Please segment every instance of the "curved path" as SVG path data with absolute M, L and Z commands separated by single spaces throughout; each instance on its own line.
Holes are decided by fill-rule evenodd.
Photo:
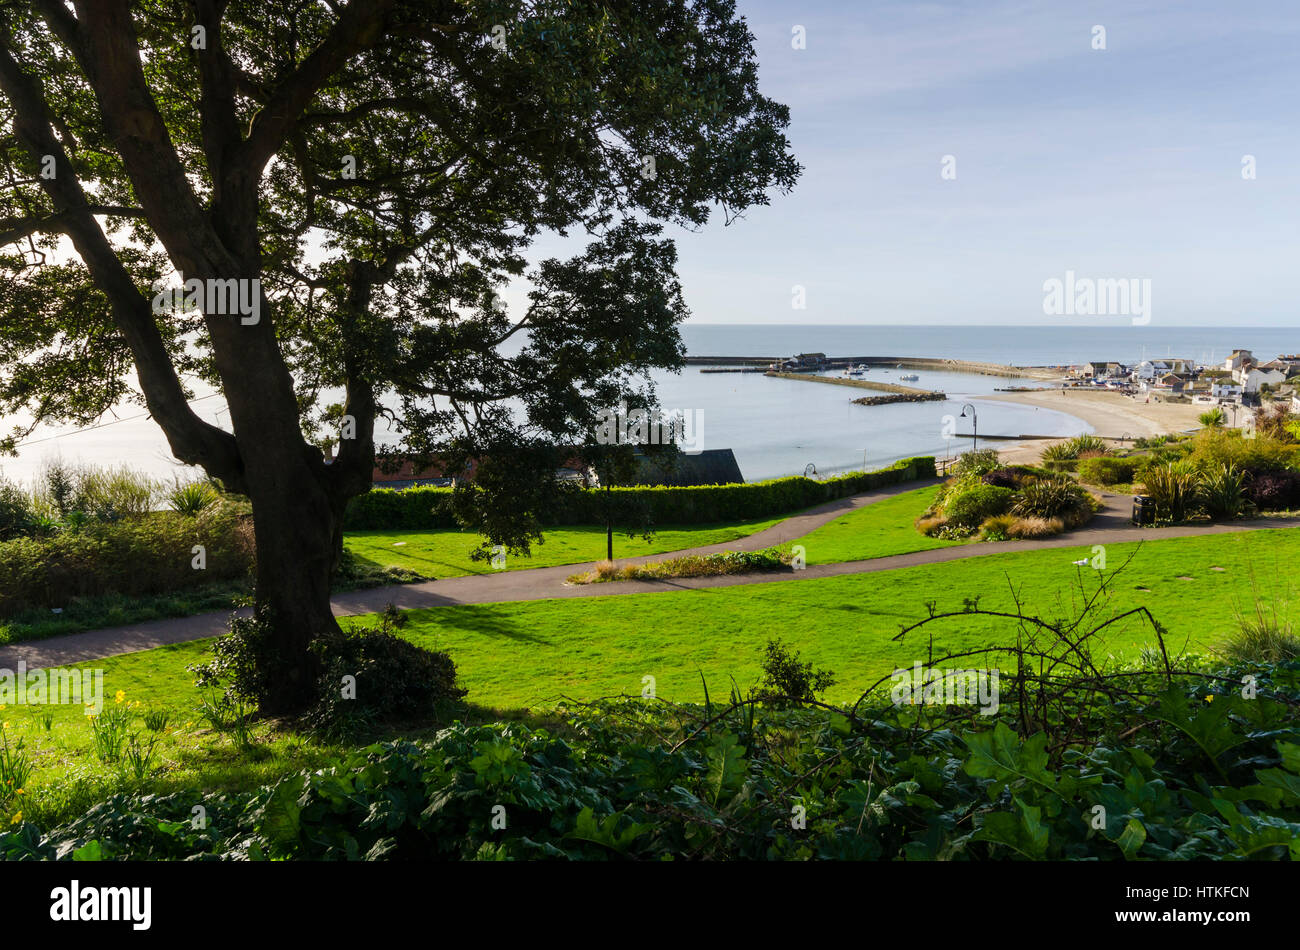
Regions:
M 336 617 L 380 612 L 390 603 L 405 609 L 528 600 L 613 596 L 792 581 L 884 571 L 1002 553 L 1174 538 L 1300 526 L 1300 518 L 1269 518 L 1231 523 L 1141 529 L 1130 522 L 1131 496 L 1104 494 L 1105 508 L 1084 528 L 1053 539 L 962 545 L 856 561 L 814 565 L 796 573 L 774 572 L 654 581 L 627 581 L 586 585 L 566 584 L 567 577 L 595 566 L 587 563 L 475 575 L 338 593 L 331 600 Z M 14 669 L 20 660 L 30 669 L 74 663 L 220 635 L 226 631 L 230 611 L 217 611 L 186 617 L 165 619 L 67 635 L 0 648 L 0 669 Z M 935 479 L 906 483 L 827 503 L 781 521 L 772 527 L 740 539 L 697 548 L 619 560 L 624 564 L 641 563 L 683 555 L 758 550 L 795 540 L 849 512 L 894 495 L 940 482 Z

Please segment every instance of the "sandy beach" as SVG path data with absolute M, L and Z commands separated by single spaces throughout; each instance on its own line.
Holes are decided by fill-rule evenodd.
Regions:
M 1005 393 L 979 397 L 983 400 L 1008 401 L 1062 412 L 1078 418 L 1092 426 L 1098 436 L 1107 438 L 1130 437 L 1145 437 L 1199 427 L 1198 416 L 1208 408 L 1203 405 L 1179 403 L 1145 402 L 1146 396 L 1131 397 L 1115 392 L 1067 389 L 1019 393 Z M 1036 460 L 1043 447 L 1054 440 L 1033 440 L 1014 443 L 995 443 L 1007 462 L 1028 462 Z

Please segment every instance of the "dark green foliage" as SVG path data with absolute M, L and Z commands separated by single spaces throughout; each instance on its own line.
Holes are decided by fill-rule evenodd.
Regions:
M 626 498 L 645 508 L 652 524 L 696 524 L 760 518 L 791 512 L 820 503 L 910 480 L 935 477 L 933 456 L 906 459 L 879 471 L 847 474 L 820 481 L 798 477 L 734 485 L 682 487 L 615 487 L 609 492 L 626 505 Z M 452 489 L 426 487 L 400 491 L 372 490 L 350 502 L 344 526 L 349 530 L 385 530 L 450 529 L 460 527 L 450 508 Z M 603 491 L 573 489 L 561 494 L 548 516 L 551 524 L 605 524 Z
M 981 476 L 997 469 L 1001 466 L 999 453 L 993 449 L 971 451 L 961 454 L 954 469 L 954 475 L 958 477 L 973 476 Z
M 944 503 L 944 514 L 949 523 L 966 528 L 976 527 L 988 518 L 1005 513 L 1010 506 L 1015 493 L 1011 489 L 976 482 L 969 487 L 963 488 L 948 496 Z
M 30 607 L 64 607 L 72 598 L 111 595 L 153 595 L 199 587 L 224 580 L 247 578 L 255 561 L 252 525 L 236 506 L 214 504 L 195 517 L 163 512 L 142 518 L 125 518 L 117 522 L 81 521 L 45 538 L 20 537 L 0 543 L 0 613 L 7 614 Z M 204 546 L 206 569 L 193 568 L 194 545 Z
M 317 701 L 306 717 L 309 725 L 327 736 L 350 736 L 381 723 L 428 719 L 458 706 L 467 691 L 458 686 L 456 669 L 448 653 L 424 649 L 390 633 L 390 621 L 386 617 L 380 628 L 350 628 L 312 643 L 312 649 L 320 658 L 322 670 L 317 690 Z M 356 696 L 349 696 L 349 688 L 354 685 Z
M 457 685 L 457 674 L 451 658 L 444 652 L 426 650 L 394 635 L 391 629 L 399 624 L 386 612 L 378 628 L 353 627 L 316 638 L 309 647 L 315 659 L 316 677 L 306 723 L 331 738 L 352 735 L 378 724 L 406 720 L 425 720 L 456 707 L 467 692 Z M 278 679 L 289 674 L 289 667 L 273 636 L 274 624 L 263 617 L 233 617 L 230 633 L 213 642 L 213 661 L 189 667 L 200 688 L 222 688 L 229 701 L 260 703 L 278 687 Z
M 27 821 L 0 832 L 0 859 L 200 859 L 398 860 L 592 859 L 1121 860 L 1295 859 L 1300 856 L 1300 727 L 1284 699 L 1300 699 L 1300 664 L 1296 662 L 1221 670 L 1222 685 L 1191 677 L 1165 688 L 1162 676 L 1147 676 L 1151 697 L 1087 706 L 1087 742 L 1056 749 L 1043 731 L 1020 731 L 1013 716 L 1014 696 L 1003 695 L 1003 713 L 992 718 L 939 706 L 894 705 L 875 696 L 854 718 L 822 709 L 675 708 L 636 701 L 603 702 L 566 711 L 559 732 L 516 724 L 452 725 L 428 742 L 386 742 L 348 754 L 331 767 L 290 776 L 250 794 L 204 796 L 209 822 L 200 830 L 190 824 L 193 796 L 113 796 L 69 824 L 43 832 Z M 1255 675 L 1261 694 L 1251 701 L 1237 695 L 1242 675 Z M 496 804 L 505 807 L 506 828 L 490 826 Z M 797 806 L 806 812 L 806 828 L 791 822 Z
M 814 702 L 820 694 L 834 685 L 835 677 L 831 671 L 815 669 L 811 661 L 801 662 L 799 651 L 791 652 L 779 638 L 767 641 L 762 667 L 763 678 L 758 694 L 768 703 L 778 705 L 790 703 L 800 704 Z
M 1081 479 L 1088 483 L 1107 486 L 1132 482 L 1140 460 L 1130 457 L 1097 456 L 1081 460 L 1078 465 L 1078 471 Z
M 988 485 L 999 487 L 1017 489 L 1039 475 L 1033 468 L 1026 466 L 1007 466 L 988 471 L 981 476 L 981 481 Z
M 31 500 L 25 491 L 6 479 L 0 478 L 0 542 L 29 533 L 33 526 L 35 516 Z
M 1088 494 L 1072 480 L 1067 477 L 1050 479 L 1045 478 L 1026 485 L 1011 504 L 1011 512 L 1019 517 L 1060 518 L 1069 525 L 1080 523 L 1092 514 L 1092 506 Z

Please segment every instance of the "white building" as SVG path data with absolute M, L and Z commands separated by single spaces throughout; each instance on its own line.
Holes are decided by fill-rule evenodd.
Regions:
M 1241 386 L 1244 393 L 1254 393 L 1259 392 L 1262 385 L 1276 386 L 1286 380 L 1286 374 L 1279 370 L 1266 370 L 1255 367 L 1239 370 L 1233 376 Z
M 1211 381 L 1210 395 L 1214 398 L 1220 400 L 1240 400 L 1242 393 L 1242 386 L 1235 382 L 1229 382 L 1227 377 Z

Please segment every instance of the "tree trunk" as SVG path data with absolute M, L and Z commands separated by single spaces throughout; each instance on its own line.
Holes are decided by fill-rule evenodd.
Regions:
M 315 638 L 340 631 L 330 607 L 331 578 L 335 561 L 335 541 L 341 515 L 330 502 L 328 493 L 311 466 L 304 464 L 262 476 L 250 471 L 248 481 L 253 507 L 257 553 L 256 604 L 258 612 L 273 625 L 277 667 L 286 671 L 261 703 L 263 714 L 280 715 L 303 711 L 313 699 L 313 687 L 319 673 L 319 662 L 308 648 Z

